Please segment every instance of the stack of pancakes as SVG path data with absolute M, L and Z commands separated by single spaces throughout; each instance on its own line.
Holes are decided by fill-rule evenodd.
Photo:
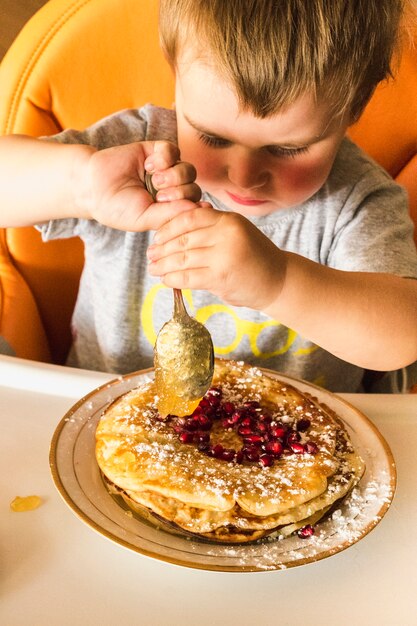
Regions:
M 256 540 L 274 532 L 283 536 L 309 529 L 358 483 L 364 471 L 364 463 L 352 446 L 342 421 L 329 409 L 310 396 L 254 367 L 232 361 L 216 360 L 213 385 L 192 416 L 181 418 L 173 416 L 163 419 L 157 412 L 154 382 L 149 382 L 125 394 L 110 405 L 100 419 L 96 433 L 96 456 L 98 464 L 109 485 L 122 496 L 131 508 L 141 514 L 151 515 L 187 532 L 216 541 L 236 543 Z

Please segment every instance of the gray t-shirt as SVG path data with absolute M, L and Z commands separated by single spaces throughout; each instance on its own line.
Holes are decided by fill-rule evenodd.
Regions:
M 314 196 L 299 206 L 252 219 L 253 223 L 279 247 L 339 270 L 385 272 L 417 278 L 417 255 L 412 239 L 412 224 L 408 214 L 405 192 L 376 164 L 346 138 L 342 143 L 328 180 Z M 154 342 L 159 329 L 172 315 L 172 291 L 148 274 L 146 251 L 154 233 L 127 232 L 111 229 L 91 220 L 64 219 L 52 221 L 40 227 L 45 240 L 79 236 L 85 243 L 85 264 L 73 318 L 73 343 L 67 364 L 90 369 L 126 373 L 152 366 Z M 364 371 L 335 357 L 279 322 L 249 308 L 229 306 L 208 292 L 184 290 L 184 295 L 189 312 L 206 325 L 212 335 L 216 356 L 239 359 L 316 383 L 334 391 L 358 391 Z M 82 132 L 69 130 L 47 140 L 91 144 L 100 149 L 135 141 L 161 139 L 176 141 L 176 119 L 174 111 L 147 105 L 140 109 L 120 111 Z M 229 210 L 214 197 L 204 193 L 204 198 L 220 209 Z

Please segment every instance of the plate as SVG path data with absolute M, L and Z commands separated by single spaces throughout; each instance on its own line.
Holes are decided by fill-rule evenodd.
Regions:
M 153 370 L 146 370 L 118 378 L 94 390 L 74 405 L 57 426 L 51 442 L 50 455 L 50 466 L 54 482 L 60 494 L 75 514 L 97 532 L 120 545 L 141 554 L 175 564 L 198 569 L 231 572 L 248 572 L 285 569 L 324 559 L 345 549 L 359 541 L 378 524 L 390 506 L 396 486 L 396 468 L 390 448 L 375 426 L 364 414 L 336 395 L 311 384 L 264 369 L 263 372 L 312 395 L 335 411 L 344 422 L 353 444 L 366 463 L 366 471 L 360 482 L 331 516 L 317 525 L 315 535 L 305 539 L 293 536 L 284 539 L 266 538 L 258 543 L 235 545 L 214 543 L 170 530 L 130 511 L 120 498 L 109 494 L 95 459 L 95 433 L 97 424 L 103 411 L 118 397 L 144 382 L 153 379 Z

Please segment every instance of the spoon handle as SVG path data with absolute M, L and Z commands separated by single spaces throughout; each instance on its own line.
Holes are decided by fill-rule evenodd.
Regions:
M 182 290 L 173 288 L 174 296 L 174 317 L 181 317 L 188 314 L 183 300 Z M 156 199 L 156 195 L 157 191 L 154 186 L 152 182 L 152 175 L 145 171 L 144 178 L 144 183 L 147 190 L 154 200 Z
M 188 313 L 185 306 L 181 289 L 174 288 L 173 290 L 174 300 L 174 317 L 179 317 L 188 316 Z

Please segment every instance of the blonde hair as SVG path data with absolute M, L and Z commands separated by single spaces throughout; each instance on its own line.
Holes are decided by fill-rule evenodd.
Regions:
M 267 117 L 309 91 L 314 93 L 317 99 L 326 99 L 336 114 L 348 112 L 353 120 L 358 117 L 379 82 L 391 74 L 391 62 L 397 43 L 404 0 L 160 0 L 160 27 L 161 45 L 170 63 L 175 67 L 180 54 L 190 40 L 201 59 L 208 58 L 215 63 L 216 71 L 232 85 L 242 108 L 251 110 L 258 117 Z

